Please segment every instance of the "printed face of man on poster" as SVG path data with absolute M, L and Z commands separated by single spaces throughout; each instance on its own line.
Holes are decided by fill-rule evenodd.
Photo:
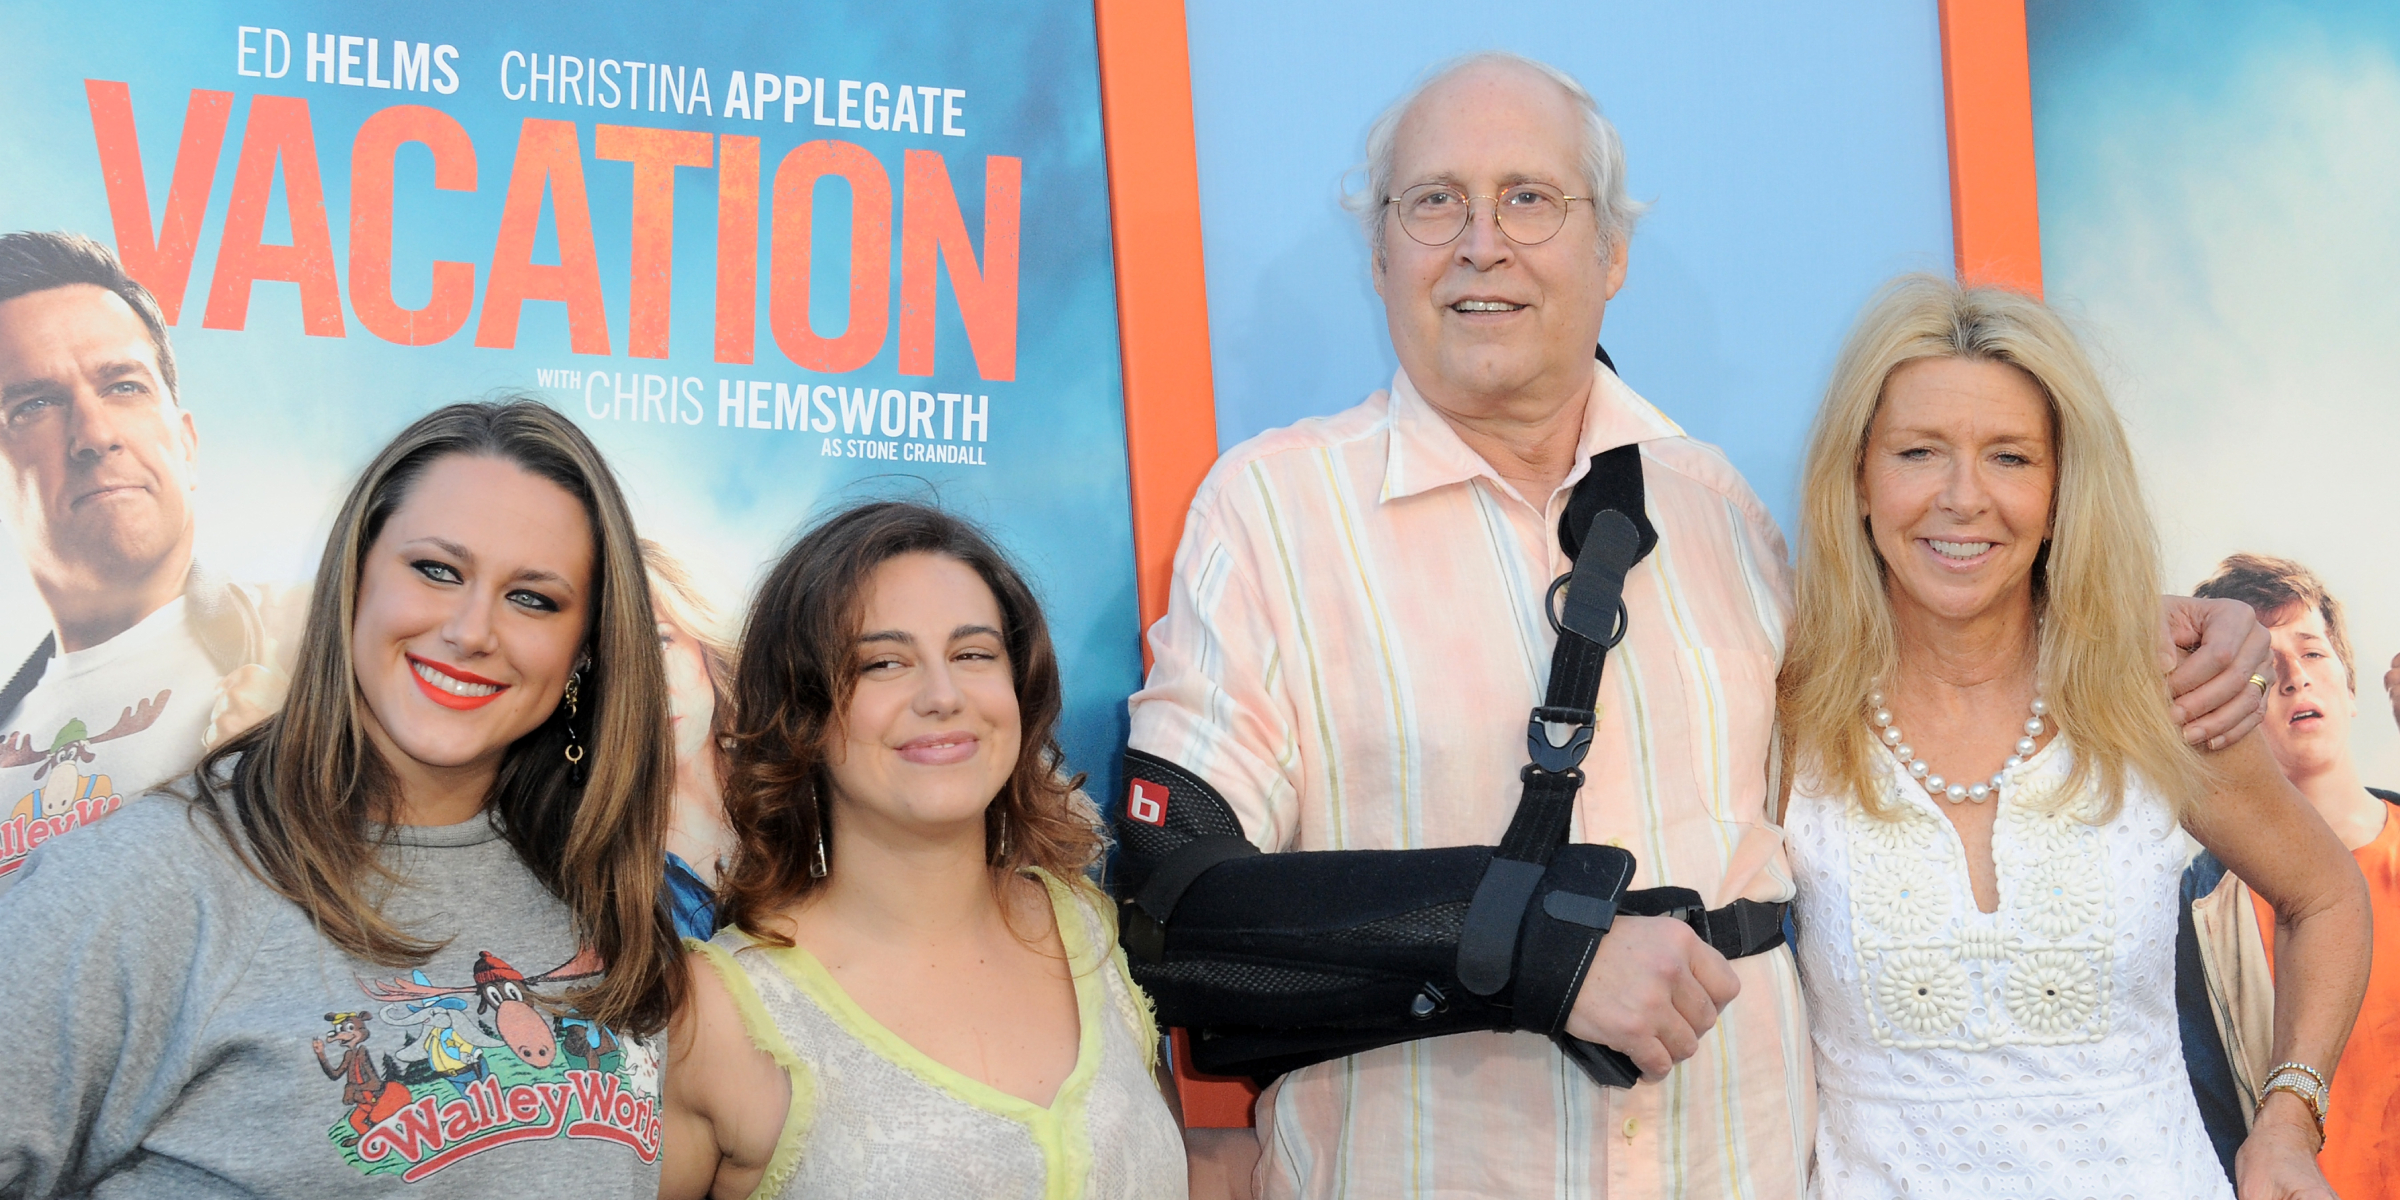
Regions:
M 109 640 L 181 593 L 191 564 L 194 533 L 191 498 L 197 482 L 197 432 L 192 416 L 181 408 L 151 332 L 126 299 L 95 284 L 81 283 L 31 292 L 0 303 L 0 508 L 57 628 L 59 652 L 72 653 Z
M 2349 733 L 2358 709 L 2343 651 L 2337 651 L 2320 609 L 2294 602 L 2259 618 L 2270 630 L 2275 685 L 2267 700 L 2266 730 L 2276 759 L 2288 777 L 2305 778 L 2349 760 Z
M 2241 552 L 2226 558 L 2194 594 L 2238 600 L 2250 606 L 2270 634 L 2271 660 L 2264 727 L 2270 749 L 2284 775 L 2308 797 L 2331 828 L 2354 850 L 2376 839 L 2388 818 L 2385 804 L 2371 795 L 2361 777 L 2350 739 L 2358 711 L 2357 678 L 2344 608 L 2315 573 L 2298 561 Z
M 197 426 L 181 402 L 165 321 L 149 294 L 96 242 L 69 233 L 0 234 L 0 513 L 50 614 L 50 629 L 0 629 L 0 887 L 39 843 L 81 827 L 191 769 L 202 750 L 262 720 L 279 705 L 288 677 L 283 659 L 306 591 L 232 584 L 194 566 Z

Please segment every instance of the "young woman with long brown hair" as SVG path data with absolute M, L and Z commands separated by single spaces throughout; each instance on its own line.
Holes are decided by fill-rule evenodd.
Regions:
M 1187 1182 L 1180 1135 L 1153 1076 L 1157 1034 L 1115 948 L 1112 908 L 1083 876 L 1102 848 L 1096 815 L 1061 769 L 1052 733 L 1062 705 L 1058 668 L 1039 606 L 1016 570 L 965 522 L 919 505 L 879 502 L 840 513 L 803 537 L 772 571 L 754 602 L 741 645 L 728 726 L 727 811 L 740 846 L 720 889 L 727 928 L 699 950 L 688 1007 L 672 1025 L 663 1196 L 1070 1197 L 1107 1200 L 1182 1196 Z
M 23 1038 L 0 1115 L 0 1194 L 347 1195 L 647 1195 L 657 1180 L 657 1035 L 681 990 L 682 961 L 659 889 L 672 762 L 664 674 L 636 537 L 616 483 L 593 445 L 563 416 L 530 402 L 453 405 L 418 420 L 379 453 L 343 502 L 319 567 L 290 693 L 282 712 L 203 758 L 184 803 L 151 802 L 35 856 L 0 906 L 0 1002 Z

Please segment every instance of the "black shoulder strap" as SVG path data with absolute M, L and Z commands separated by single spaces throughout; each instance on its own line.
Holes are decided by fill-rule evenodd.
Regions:
M 1529 756 L 1524 795 L 1498 850 L 1504 856 L 1543 863 L 1566 836 L 1573 800 L 1583 778 L 1578 766 L 1597 718 L 1595 703 L 1607 654 L 1626 633 L 1622 591 L 1626 576 L 1656 546 L 1657 534 L 1648 516 L 1639 444 L 1627 444 L 1593 456 L 1586 475 L 1571 492 L 1560 526 L 1561 546 L 1576 566 L 1552 587 L 1566 586 L 1565 602 L 1553 620 L 1558 632 L 1543 706 L 1535 711 L 1528 727 Z M 1559 725 L 1580 726 L 1568 744 L 1557 739 Z
M 1658 537 L 1646 511 L 1646 496 L 1639 443 L 1632 443 L 1593 455 L 1588 472 L 1571 491 L 1559 525 L 1560 546 L 1570 559 L 1579 559 L 1584 535 L 1597 513 L 1611 508 L 1627 516 L 1639 534 L 1639 549 L 1636 560 L 1647 555 L 1655 545 Z
M 35 687 L 45 671 L 47 662 L 55 654 L 56 636 L 55 632 L 47 634 L 29 658 L 25 660 L 4 686 L 0 686 L 0 721 L 6 720 Z
M 1573 803 L 1585 778 L 1581 768 L 1597 723 L 1596 700 L 1607 653 L 1624 635 L 1626 618 L 1621 592 L 1627 574 L 1656 545 L 1656 533 L 1647 517 L 1639 446 L 1629 444 L 1594 456 L 1586 476 L 1571 493 L 1561 528 L 1561 547 L 1575 560 L 1574 570 L 1551 585 L 1552 598 L 1563 584 L 1568 592 L 1563 612 L 1551 618 L 1558 631 L 1544 703 L 1530 713 L 1527 736 L 1530 763 L 1521 771 L 1521 800 L 1468 909 L 1459 947 L 1458 970 L 1460 982 L 1479 995 L 1492 996 L 1509 983 L 1520 918 L 1571 823 Z

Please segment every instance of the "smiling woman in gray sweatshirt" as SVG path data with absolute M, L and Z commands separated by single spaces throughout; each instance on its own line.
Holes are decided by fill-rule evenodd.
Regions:
M 529 401 L 451 406 L 419 420 L 382 451 L 348 495 L 323 557 L 288 699 L 281 714 L 209 755 L 173 801 L 134 806 L 106 824 L 39 849 L 0 903 L 0 1008 L 15 1018 L 9 1096 L 0 1106 L 0 1196 L 650 1196 L 657 1190 L 659 1035 L 684 978 L 658 875 L 672 779 L 665 680 L 634 531 L 615 481 L 591 442 L 556 412 Z

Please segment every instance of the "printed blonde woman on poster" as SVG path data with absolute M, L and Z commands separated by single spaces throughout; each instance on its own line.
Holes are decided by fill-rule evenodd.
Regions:
M 618 486 L 594 446 L 564 416 L 529 402 L 454 405 L 419 419 L 376 455 L 339 508 L 319 567 L 286 706 L 202 759 L 186 799 L 137 804 L 87 833 L 40 848 L 0 904 L 0 998 L 17 1039 L 0 1114 L 0 1195 L 564 1197 L 649 1195 L 657 1182 L 659 1033 L 681 988 L 683 961 L 659 893 L 671 761 L 665 681 L 635 534 Z
M 679 934 L 705 940 L 717 930 L 715 888 L 734 847 L 722 805 L 723 760 L 715 735 L 715 718 L 732 675 L 734 653 L 715 633 L 715 615 L 686 567 L 661 545 L 645 537 L 642 549 L 669 690 L 669 723 L 676 764 L 670 821 L 666 838 L 667 892 Z
M 739 848 L 720 890 L 725 928 L 697 951 L 689 1004 L 670 1028 L 664 1197 L 1028 1197 L 1128 1200 L 1183 1197 L 1187 1187 L 1184 1145 L 1155 1073 L 1158 1034 L 1115 946 L 1114 910 L 1085 877 L 1103 847 L 1096 813 L 1061 769 L 1053 733 L 1063 705 L 1059 669 L 1039 605 L 1017 570 L 974 528 L 932 508 L 886 501 L 846 510 L 809 531 L 773 568 L 750 607 L 727 720 L 727 809 Z
M 2156 659 L 2159 561 L 2127 441 L 2090 362 L 2065 324 L 2036 300 L 1920 276 L 1896 281 L 1867 308 L 1844 347 L 1808 447 L 1795 609 L 1778 710 L 1792 778 L 1785 821 L 1798 893 L 1799 951 L 1820 1093 L 1814 1188 L 1826 1197 L 1898 1197 L 1970 1180 L 1985 1192 L 2119 1197 L 2228 1195 L 2178 1053 L 2174 974 L 2182 827 L 2254 886 L 2277 914 L 2274 1063 L 2236 1167 L 2242 1199 L 2332 1196 L 2312 1159 L 2323 1137 L 2323 1078 L 2337 1061 L 2366 983 L 2368 898 L 2348 855 L 2254 737 L 2206 756 L 2187 748 L 2162 710 Z

